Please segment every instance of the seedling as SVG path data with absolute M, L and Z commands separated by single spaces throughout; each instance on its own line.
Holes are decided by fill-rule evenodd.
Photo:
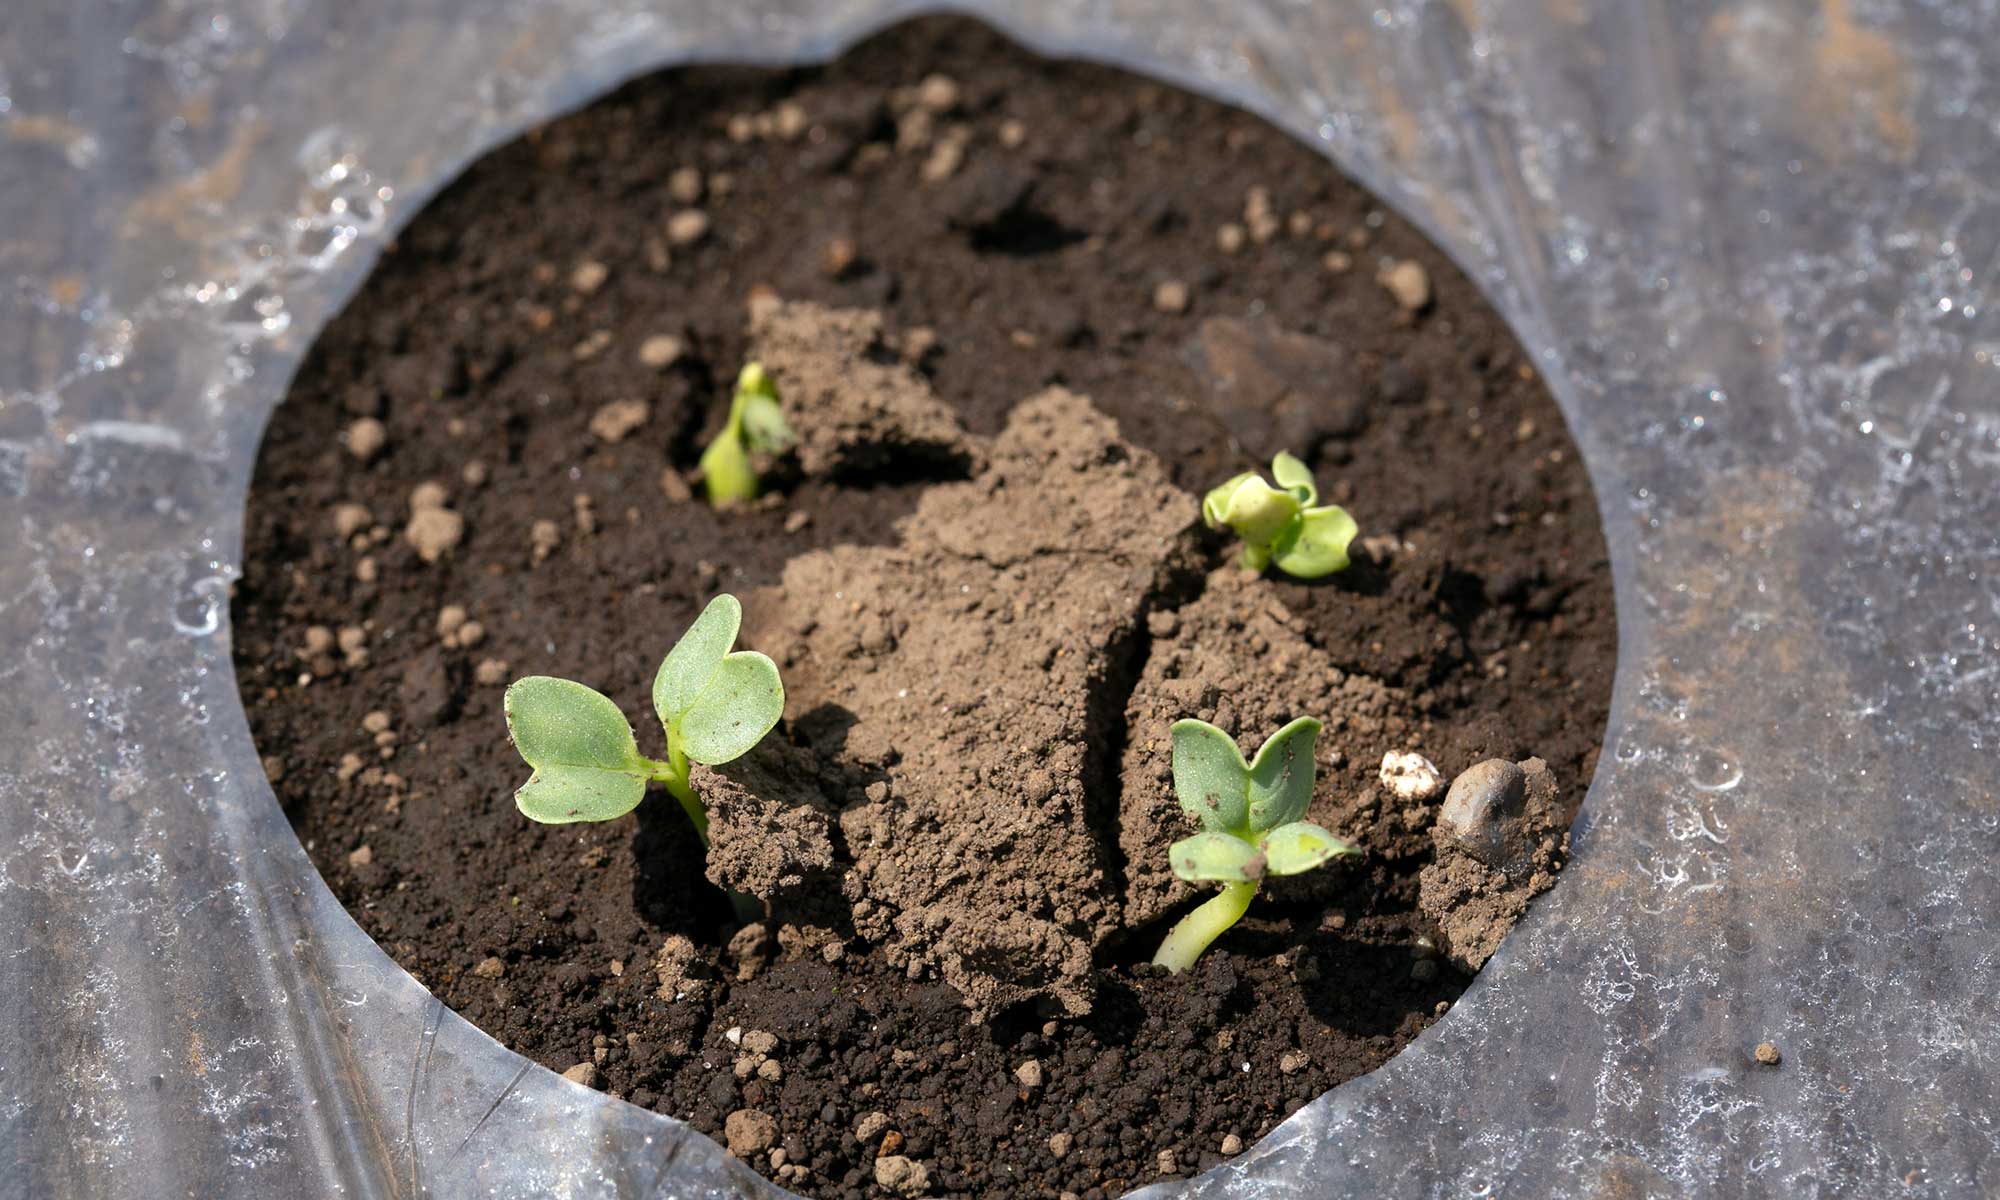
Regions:
M 1263 878 L 1304 873 L 1337 856 L 1358 851 L 1319 826 L 1302 820 L 1311 800 L 1314 780 L 1314 745 L 1321 723 L 1301 716 L 1271 736 L 1247 765 L 1234 740 L 1218 728 L 1201 720 L 1183 719 L 1172 725 L 1172 774 L 1179 803 L 1203 829 L 1169 848 L 1170 867 L 1178 877 L 1192 883 L 1221 882 L 1221 892 L 1189 913 L 1169 932 L 1152 961 L 1177 973 L 1192 965 L 1209 945 L 1243 916 Z
M 699 460 L 709 501 L 715 506 L 754 499 L 758 491 L 758 475 L 753 457 L 780 454 L 797 440 L 784 418 L 775 385 L 760 363 L 750 362 L 739 375 L 726 424 Z
M 1281 451 L 1272 461 L 1272 475 L 1279 485 L 1273 488 L 1254 472 L 1242 473 L 1208 492 L 1202 503 L 1203 520 L 1210 528 L 1229 527 L 1243 540 L 1242 563 L 1248 569 L 1259 571 L 1274 563 L 1284 572 L 1299 578 L 1318 578 L 1345 568 L 1349 564 L 1348 547 L 1359 529 L 1351 516 L 1339 506 L 1317 506 L 1318 494 L 1312 474 L 1301 460 Z
M 515 681 L 504 694 L 505 717 L 514 746 L 534 772 L 514 797 L 521 812 L 533 820 L 551 824 L 615 819 L 639 805 L 649 780 L 662 781 L 706 840 L 708 815 L 689 783 L 690 762 L 717 765 L 736 759 L 759 743 L 783 713 L 784 692 L 776 665 L 762 653 L 730 650 L 741 624 L 741 606 L 731 594 L 716 596 L 664 658 L 653 683 L 653 704 L 666 733 L 667 757 L 663 762 L 640 755 L 632 728 L 613 701 L 586 686 L 564 679 L 537 675 Z

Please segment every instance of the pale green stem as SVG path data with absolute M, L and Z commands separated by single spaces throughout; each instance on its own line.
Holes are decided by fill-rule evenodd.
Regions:
M 1244 569 L 1260 573 L 1271 563 L 1272 555 L 1268 548 L 1244 543 L 1240 562 Z
M 708 818 L 705 808 L 689 783 L 689 762 L 685 754 L 670 740 L 668 762 L 649 760 L 653 767 L 652 778 L 661 781 L 680 804 L 706 847 L 708 843 Z M 763 919 L 762 906 L 756 899 L 731 889 L 728 894 L 739 921 L 746 925 Z
M 1218 894 L 1192 911 L 1172 928 L 1154 957 L 1152 962 L 1177 974 L 1191 966 L 1216 938 L 1233 926 L 1245 913 L 1259 885 L 1253 881 L 1226 883 Z
M 668 761 L 663 772 L 656 774 L 679 803 L 706 845 L 707 844 L 708 820 L 705 808 L 692 790 L 689 780 L 689 763 L 684 753 L 670 744 Z

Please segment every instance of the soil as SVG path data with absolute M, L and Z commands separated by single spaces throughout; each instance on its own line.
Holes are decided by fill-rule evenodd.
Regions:
M 487 156 L 422 212 L 312 351 L 266 436 L 253 486 L 233 629 L 241 693 L 275 788 L 327 882 L 368 932 L 444 1001 L 523 1055 L 708 1132 L 767 1176 L 804 1195 L 1106 1196 L 1223 1161 L 1330 1086 L 1375 1068 L 1445 1012 L 1535 890 L 1552 883 L 1604 729 L 1616 643 L 1606 557 L 1591 490 L 1556 409 L 1502 322 L 1438 251 L 1313 153 L 1250 116 L 1110 69 L 1039 60 L 968 21 L 930 18 L 885 32 L 820 70 L 697 68 L 656 74 Z M 611 695 L 657 755 L 647 690 L 661 655 L 712 594 L 744 598 L 744 643 L 780 661 L 787 718 L 753 755 L 698 778 L 714 814 L 712 856 L 663 793 L 605 825 L 537 826 L 510 803 L 526 771 L 504 736 L 500 693 L 521 674 L 563 674 Z M 1187 832 L 1168 787 L 1167 724 L 1197 715 L 1254 744 L 1297 714 L 1324 719 L 1312 816 L 1364 852 L 1265 888 L 1245 920 L 1180 977 L 1144 964 L 1195 892 L 1163 870 L 1165 844 Z M 1317 584 L 1241 573 L 1227 539 L 1199 527 L 1200 491 L 1286 448 L 1363 527 L 1353 567 Z M 701 502 L 694 464 L 751 352 L 765 357 L 802 439 L 760 502 L 720 512 Z M 1522 765 L 1488 807 L 1441 786 L 1494 757 Z M 741 927 L 719 883 L 768 898 L 767 920 Z

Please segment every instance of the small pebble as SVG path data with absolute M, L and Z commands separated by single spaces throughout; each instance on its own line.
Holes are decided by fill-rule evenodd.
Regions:
M 1244 213 L 1244 223 L 1250 240 L 1261 244 L 1267 242 L 1278 233 L 1281 226 L 1273 208 L 1269 190 L 1263 187 L 1251 187 L 1246 194 Z
M 498 979 L 504 976 L 505 970 L 505 964 L 500 958 L 490 956 L 480 961 L 471 972 L 477 977 L 485 979 Z
M 1237 1134 L 1231 1133 L 1223 1137 L 1220 1148 L 1220 1153 L 1226 1157 L 1232 1157 L 1241 1152 L 1243 1148 L 1243 1141 Z
M 1001 123 L 998 133 L 998 139 L 1002 146 L 1010 149 L 1017 148 L 1026 142 L 1027 128 L 1021 120 L 1009 118 Z
M 898 1155 L 890 1155 L 876 1158 L 874 1165 L 874 1177 L 878 1186 L 909 1196 L 922 1195 L 929 1188 L 929 1172 L 926 1166 L 906 1157 Z
M 1526 791 L 1526 775 L 1518 765 L 1503 759 L 1489 759 L 1468 768 L 1453 781 L 1437 817 L 1435 828 L 1445 839 L 1469 855 L 1490 866 L 1501 867 L 1509 861 L 1518 848 L 1520 819 Z
M 475 488 L 483 486 L 489 480 L 489 468 L 483 463 L 475 460 L 466 463 L 461 471 L 461 477 L 464 483 Z
M 957 107 L 960 99 L 960 88 L 956 81 L 942 74 L 932 74 L 923 79 L 917 87 L 916 98 L 918 104 L 931 112 L 943 114 Z
M 1441 774 L 1435 764 L 1422 755 L 1412 751 L 1391 751 L 1384 754 L 1378 773 L 1379 781 L 1396 796 L 1407 801 L 1425 801 L 1436 795 L 1442 786 Z
M 830 278 L 838 278 L 850 269 L 857 259 L 858 252 L 852 240 L 845 237 L 835 237 L 827 242 L 822 249 L 820 260 L 822 272 Z
M 1034 1089 L 1042 1087 L 1045 1081 L 1044 1069 L 1039 1060 L 1030 1059 L 1017 1066 L 1014 1073 L 1017 1079 L 1023 1087 Z
M 1188 308 L 1190 295 L 1188 285 L 1178 280 L 1169 280 L 1158 283 L 1154 289 L 1152 300 L 1155 308 L 1162 313 L 1177 314 L 1185 312 Z
M 508 662 L 499 659 L 489 658 L 481 661 L 475 669 L 475 682 L 485 686 L 492 686 L 505 682 L 508 674 Z
M 351 455 L 362 462 L 369 462 L 378 455 L 386 443 L 387 437 L 386 427 L 376 418 L 364 417 L 356 420 L 349 425 L 343 435 L 344 444 Z
M 414 512 L 404 531 L 404 538 L 425 562 L 434 563 L 460 543 L 464 532 L 464 519 L 451 510 L 440 507 L 427 507 Z
M 1280 1072 L 1287 1075 L 1295 1074 L 1304 1069 L 1309 1065 L 1310 1060 L 1308 1055 L 1302 1051 L 1290 1051 L 1281 1056 L 1279 1066 Z
M 352 867 L 364 867 L 372 864 L 372 848 L 367 845 L 363 845 L 349 853 L 347 857 L 348 864 Z
M 363 716 L 362 723 L 363 729 L 372 734 L 378 734 L 388 731 L 391 727 L 391 719 L 388 713 L 382 710 L 373 710 Z
M 674 214 L 668 221 L 666 230 L 669 241 L 675 245 L 683 246 L 690 245 L 702 239 L 709 232 L 710 220 L 707 214 L 697 209 L 687 209 Z
M 888 1128 L 891 1119 L 884 1112 L 872 1111 L 858 1118 L 853 1132 L 858 1141 L 869 1143 Z
M 926 110 L 919 109 L 902 114 L 897 120 L 896 150 L 906 152 L 928 145 L 932 139 L 933 125 L 932 114 Z
M 1217 246 L 1224 253 L 1235 254 L 1243 248 L 1247 238 L 1246 230 L 1240 225 L 1232 222 L 1224 224 L 1217 229 Z
M 369 509 L 361 504 L 353 503 L 342 503 L 335 506 L 332 513 L 333 524 L 338 537 L 345 540 L 372 524 L 373 519 Z
M 1059 1159 L 1066 1157 L 1073 1145 L 1073 1135 L 1067 1132 L 1059 1132 L 1050 1136 L 1048 1143 L 1048 1149 L 1053 1156 Z
M 1330 250 L 1322 257 L 1322 264 L 1327 271 L 1334 274 L 1342 274 L 1351 270 L 1353 266 L 1353 257 L 1346 252 L 1338 250 Z
M 538 564 L 546 560 L 561 543 L 562 537 L 560 526 L 552 520 L 543 519 L 533 522 L 530 531 L 530 539 L 533 563 Z
M 570 285 L 575 291 L 586 295 L 596 292 L 608 278 L 609 268 L 603 263 L 593 260 L 585 260 L 575 267 L 570 278 Z
M 693 499 L 693 491 L 679 470 L 670 466 L 663 469 L 659 479 L 659 485 L 662 492 L 672 503 L 684 503 Z
M 449 640 L 453 638 L 468 619 L 467 611 L 460 605 L 447 605 L 440 609 L 435 624 L 436 631 L 441 638 Z
M 412 513 L 445 507 L 448 494 L 443 484 L 434 480 L 420 483 L 412 491 L 408 500 L 408 507 Z
M 1768 1066 L 1778 1065 L 1782 1060 L 1781 1052 L 1772 1042 L 1762 1042 L 1755 1047 L 1754 1055 L 1758 1063 Z
M 615 444 L 646 423 L 650 415 L 650 407 L 646 401 L 638 399 L 624 399 L 610 402 L 597 409 L 590 420 L 588 427 L 593 436 L 604 442 Z
M 1413 261 L 1405 260 L 1387 264 L 1377 276 L 1377 282 L 1388 290 L 1402 309 L 1414 313 L 1426 307 L 1431 301 L 1431 285 L 1425 268 Z
M 704 192 L 704 181 L 702 173 L 694 167 L 683 167 L 673 171 L 668 180 L 668 192 L 671 197 L 682 204 L 691 206 L 700 202 Z
M 683 356 L 685 349 L 684 343 L 679 337 L 664 334 L 650 336 L 643 340 L 638 351 L 638 358 L 641 364 L 649 368 L 660 369 L 670 366 Z
M 1170 1147 L 1159 1151 L 1156 1156 L 1156 1167 L 1159 1174 L 1166 1175 L 1176 1174 L 1178 1167 L 1176 1152 Z
M 794 510 L 787 515 L 783 524 L 786 533 L 798 533 L 811 523 L 812 518 L 809 512 L 802 510 Z
M 777 1131 L 776 1121 L 769 1115 L 755 1109 L 738 1109 L 725 1118 L 725 1139 L 728 1152 L 740 1158 L 746 1158 L 769 1148 L 776 1141 Z
M 374 558 L 370 556 L 359 559 L 355 565 L 355 576 L 358 581 L 365 584 L 371 584 L 377 581 L 379 574 L 378 564 Z
M 947 138 L 938 142 L 920 172 L 926 182 L 937 183 L 949 178 L 958 171 L 964 160 L 965 148 L 962 140 L 955 138 Z
M 802 105 L 795 101 L 787 100 L 779 104 L 772 114 L 774 134 L 781 139 L 787 141 L 795 140 L 807 131 L 810 123 L 808 115 Z

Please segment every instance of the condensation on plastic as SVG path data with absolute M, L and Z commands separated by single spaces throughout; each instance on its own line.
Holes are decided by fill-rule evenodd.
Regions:
M 1109 60 L 1248 105 L 1312 142 L 1425 226 L 1492 293 L 1554 386 L 1597 485 L 1611 545 L 1623 641 L 1611 732 L 1563 885 L 1542 901 L 1452 1013 L 1384 1069 L 1323 1096 L 1228 1166 L 1148 1194 L 1200 1196 L 1993 1195 L 1999 1188 L 2000 656 L 2000 321 L 2000 76 L 1991 3 L 1477 0 L 1369 5 L 1270 0 L 998 0 L 972 7 L 1042 50 Z M 773 1196 L 774 1190 L 683 1125 L 560 1080 L 450 1014 L 359 931 L 315 875 L 266 785 L 231 680 L 226 603 L 256 440 L 306 345 L 420 203 L 475 154 L 644 70 L 691 59 L 815 60 L 917 6 L 901 3 L 369 0 L 8 0 L 0 25 L 0 810 L 9 822 L 0 854 L 0 1196 Z M 1751 1060 L 1765 1040 L 1784 1053 L 1775 1070 Z

